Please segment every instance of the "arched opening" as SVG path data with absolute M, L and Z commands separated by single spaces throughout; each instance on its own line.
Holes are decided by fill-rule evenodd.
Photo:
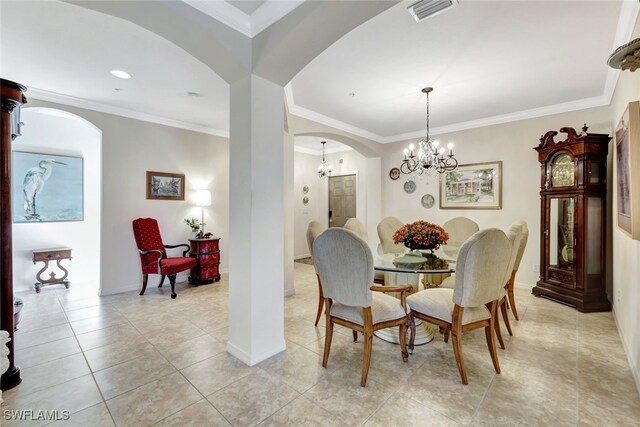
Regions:
M 61 261 L 62 266 L 69 270 L 70 290 L 75 297 L 94 296 L 99 295 L 101 284 L 101 265 L 102 131 L 86 119 L 62 110 L 47 108 L 25 108 L 22 112 L 22 137 L 15 140 L 12 146 L 13 164 L 13 252 L 14 286 L 17 291 L 33 290 L 37 273 L 45 264 L 33 265 L 33 251 L 54 248 L 70 248 L 72 259 Z M 49 263 L 50 269 L 41 274 L 43 278 L 48 278 L 50 272 L 55 272 L 58 278 L 63 275 L 54 263 Z M 65 289 L 60 284 L 45 288 L 40 292 L 49 292 L 55 289 Z M 37 204 L 35 208 L 25 201 L 29 199 Z

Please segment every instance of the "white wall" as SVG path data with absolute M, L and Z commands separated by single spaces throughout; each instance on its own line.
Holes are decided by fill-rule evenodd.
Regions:
M 25 125 L 21 128 L 23 135 L 12 143 L 12 150 L 80 157 L 84 158 L 83 185 L 84 207 L 84 220 L 67 222 L 19 223 L 13 225 L 13 265 L 14 287 L 17 291 L 33 289 L 36 274 L 44 264 L 32 265 L 32 250 L 59 247 L 71 247 L 73 260 L 61 261 L 62 265 L 69 270 L 69 279 L 72 283 L 72 287 L 83 293 L 98 293 L 100 278 L 100 231 L 101 155 L 101 146 L 102 132 L 97 127 L 78 116 L 63 111 L 46 108 L 23 108 L 21 118 Z M 58 278 L 63 273 L 56 269 Z M 44 277 L 49 278 L 46 271 Z
M 612 227 L 613 239 L 613 307 L 616 320 L 620 333 L 638 389 L 640 390 L 640 312 L 638 308 L 640 304 L 640 241 L 633 240 L 621 231 L 615 223 L 615 215 L 617 203 L 616 191 L 612 191 L 613 196 L 609 211 L 614 223 Z M 613 132 L 629 102 L 640 100 L 640 72 L 631 73 L 627 71 L 621 73 L 619 78 L 611 105 L 610 117 L 611 123 L 611 132 Z M 637 21 L 632 40 L 640 36 L 640 20 Z M 617 187 L 617 170 L 613 161 L 613 189 Z
M 438 176 L 433 172 L 430 178 L 416 179 L 417 188 L 413 194 L 405 194 L 403 184 L 408 178 L 404 175 L 394 182 L 387 176 L 391 167 L 399 167 L 403 158 L 402 151 L 409 142 L 395 143 L 387 145 L 382 160 L 383 188 L 383 216 L 393 215 L 406 222 L 424 219 L 441 225 L 447 220 L 457 216 L 465 216 L 477 222 L 481 228 L 494 227 L 505 229 L 514 221 L 522 219 L 527 222 L 530 235 L 517 278 L 517 285 L 523 287 L 533 287 L 539 278 L 537 273 L 533 271 L 533 264 L 539 264 L 540 204 L 539 194 L 540 186 L 540 167 L 534 147 L 538 145 L 540 136 L 549 130 L 558 130 L 565 125 L 579 129 L 586 121 L 590 132 L 610 133 L 610 124 L 607 106 L 480 128 L 440 135 L 435 138 L 445 143 L 451 141 L 455 143 L 454 153 L 461 164 L 502 160 L 502 210 L 440 210 L 438 201 L 439 197 Z M 427 210 L 421 206 L 421 197 L 427 193 L 433 194 L 437 204 Z
M 109 294 L 138 289 L 141 283 L 139 259 L 132 231 L 131 220 L 140 217 L 155 217 L 158 221 L 165 244 L 186 243 L 190 231 L 183 221 L 187 217 L 200 218 L 201 210 L 190 203 L 194 190 L 209 189 L 212 194 L 212 206 L 205 209 L 206 229 L 221 238 L 221 270 L 227 270 L 229 216 L 228 211 L 229 189 L 229 145 L 226 139 L 213 136 L 88 110 L 29 99 L 29 106 L 46 106 L 71 112 L 88 120 L 103 131 L 102 174 L 102 253 L 101 257 L 102 273 L 102 294 Z M 186 175 L 186 201 L 168 201 L 146 200 L 145 189 L 147 170 L 181 173 Z M 81 256 L 76 250 L 73 255 Z
M 328 220 L 328 193 L 327 180 L 322 180 L 318 177 L 317 168 L 321 161 L 321 156 L 312 155 L 295 151 L 294 156 L 294 184 L 293 193 L 294 239 L 294 259 L 304 258 L 310 256 L 306 239 L 306 233 L 309 222 L 314 220 L 319 222 L 326 227 Z M 307 206 L 303 206 L 303 199 L 306 195 L 310 199 Z M 309 192 L 305 195 L 302 190 L 305 185 L 309 187 Z

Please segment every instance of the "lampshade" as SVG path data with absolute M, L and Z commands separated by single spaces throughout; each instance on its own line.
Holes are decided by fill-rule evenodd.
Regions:
M 212 203 L 211 194 L 210 190 L 199 190 L 195 192 L 194 201 L 195 199 L 195 205 L 200 207 L 211 206 Z

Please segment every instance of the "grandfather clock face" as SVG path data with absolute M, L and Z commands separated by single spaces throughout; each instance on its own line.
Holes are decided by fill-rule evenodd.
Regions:
M 574 185 L 575 171 L 575 165 L 572 157 L 567 154 L 562 154 L 557 156 L 550 167 L 551 183 L 552 187 L 561 187 L 572 186 Z

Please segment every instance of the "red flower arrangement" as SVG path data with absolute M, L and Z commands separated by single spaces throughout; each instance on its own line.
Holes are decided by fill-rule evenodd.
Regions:
M 423 220 L 419 220 L 404 226 L 395 232 L 393 236 L 394 244 L 402 243 L 407 247 L 412 250 L 418 249 L 437 250 L 440 246 L 448 241 L 449 237 L 446 231 L 441 227 L 435 224 Z

